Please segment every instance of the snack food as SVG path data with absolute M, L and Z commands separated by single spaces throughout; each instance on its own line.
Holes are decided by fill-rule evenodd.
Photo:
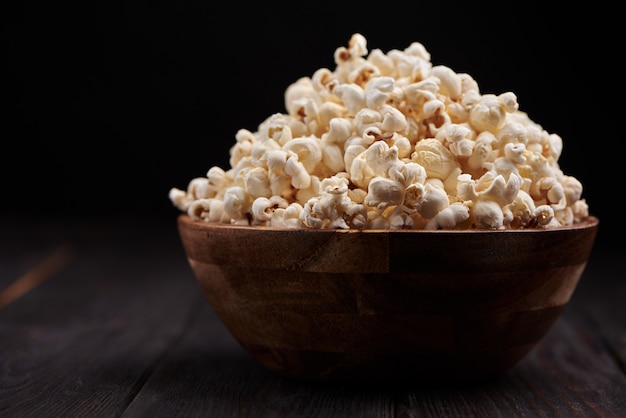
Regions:
M 301 77 L 285 90 L 286 113 L 274 113 L 263 121 L 255 132 L 240 128 L 230 152 L 230 168 L 210 167 L 206 176 L 192 179 L 185 190 L 172 187 L 168 196 L 175 206 L 195 220 L 247 225 L 299 228 L 384 229 L 503 229 L 537 227 L 546 228 L 574 224 L 589 215 L 581 182 L 563 172 L 557 163 L 564 145 L 559 135 L 547 132 L 520 110 L 515 93 L 481 94 L 478 84 L 469 74 L 455 72 L 449 67 L 432 64 L 429 53 L 421 43 L 415 41 L 407 49 L 384 52 L 377 48 L 368 53 L 365 36 L 355 33 L 346 47 L 337 48 L 334 55 L 336 69 L 319 68 L 311 77 Z

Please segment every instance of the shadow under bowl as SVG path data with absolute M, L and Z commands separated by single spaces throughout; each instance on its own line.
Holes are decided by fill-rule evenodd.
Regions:
M 591 216 L 577 224 L 553 229 L 489 230 L 326 230 L 239 226 L 193 221 L 187 214 L 180 214 L 177 221 L 181 240 L 192 271 L 210 305 L 231 334 L 257 362 L 277 376 L 312 381 L 402 380 L 419 381 L 476 381 L 494 378 L 511 369 L 534 348 L 555 322 L 572 296 L 590 256 L 598 228 L 598 218 Z

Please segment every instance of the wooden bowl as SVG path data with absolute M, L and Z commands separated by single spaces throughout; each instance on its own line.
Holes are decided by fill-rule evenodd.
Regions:
M 598 219 L 592 216 L 577 225 L 546 230 L 533 229 L 488 231 L 326 230 L 238 226 L 194 221 L 185 214 L 178 216 L 178 229 L 190 266 L 211 307 L 241 346 L 264 367 L 279 376 L 316 381 L 375 380 L 456 381 L 476 381 L 496 377 L 511 369 L 542 339 L 566 306 L 584 270 L 597 233 Z

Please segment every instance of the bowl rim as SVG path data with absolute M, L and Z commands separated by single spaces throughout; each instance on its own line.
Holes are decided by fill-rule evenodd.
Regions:
M 339 229 L 297 228 L 260 225 L 242 225 L 211 221 L 194 220 L 189 214 L 183 213 L 178 215 L 177 219 L 178 225 L 184 224 L 205 229 L 241 230 L 250 231 L 254 230 L 272 232 L 300 232 L 310 234 L 314 233 L 335 234 L 352 234 L 356 233 L 375 234 L 385 233 L 402 234 L 498 234 L 528 234 L 545 233 L 586 229 L 598 227 L 600 221 L 598 217 L 594 215 L 589 215 L 579 221 L 572 224 L 546 228 L 539 227 L 521 228 L 491 229 L 438 229 L 434 230 L 418 229 Z

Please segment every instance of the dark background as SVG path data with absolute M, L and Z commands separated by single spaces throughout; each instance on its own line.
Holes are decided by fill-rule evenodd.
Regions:
M 76 4 L 24 1 L 2 5 L 1 56 L 8 74 L 2 77 L 2 175 L 1 216 L 119 217 L 153 218 L 174 224 L 178 212 L 167 198 L 170 187 L 185 188 L 192 177 L 203 176 L 212 165 L 228 168 L 228 152 L 240 127 L 255 131 L 259 123 L 274 112 L 284 112 L 283 93 L 290 83 L 323 67 L 334 69 L 333 53 L 338 46 L 345 46 L 353 33 L 360 32 L 368 39 L 368 49 L 404 49 L 417 40 L 425 45 L 435 65 L 442 64 L 474 76 L 483 93 L 515 92 L 522 110 L 551 133 L 558 133 L 565 141 L 560 168 L 582 181 L 590 211 L 602 220 L 597 245 L 622 251 L 624 175 L 623 76 L 618 61 L 623 53 L 619 13 L 600 2 L 562 9 L 529 3 L 428 2 L 332 3 L 299 2 L 263 3 L 188 1 L 154 1 L 146 5 L 133 2 L 86 1 Z

